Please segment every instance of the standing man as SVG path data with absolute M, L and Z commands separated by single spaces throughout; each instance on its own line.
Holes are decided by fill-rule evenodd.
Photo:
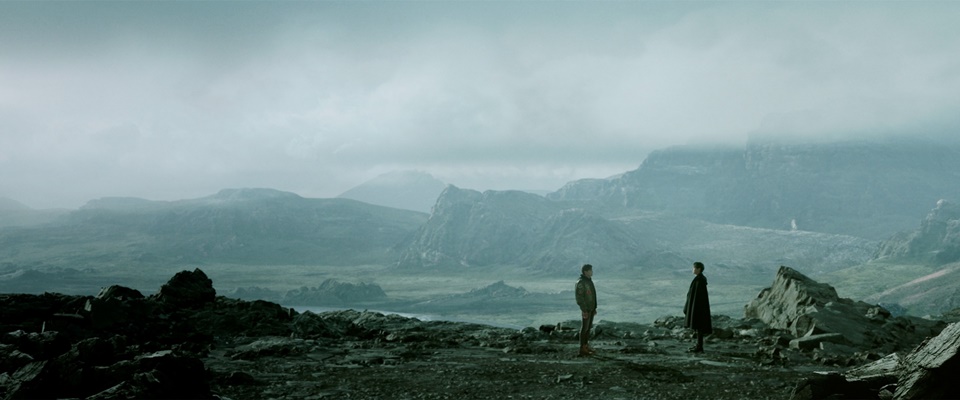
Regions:
M 575 291 L 577 304 L 580 308 L 582 316 L 582 326 L 579 334 L 580 342 L 579 356 L 588 356 L 596 352 L 588 346 L 588 342 L 594 317 L 597 313 L 597 299 L 594 284 L 592 281 L 593 269 L 592 265 L 588 264 L 584 264 L 581 269 L 581 275 L 576 285 Z
M 704 269 L 704 264 L 700 262 L 694 262 L 693 267 L 693 273 L 695 276 L 688 291 L 686 303 L 684 308 L 685 320 L 685 327 L 696 330 L 697 342 L 696 346 L 690 348 L 688 352 L 701 353 L 704 351 L 703 346 L 703 341 L 704 335 L 712 334 L 712 328 L 711 315 L 707 287 L 707 281 L 705 277 L 702 273 Z

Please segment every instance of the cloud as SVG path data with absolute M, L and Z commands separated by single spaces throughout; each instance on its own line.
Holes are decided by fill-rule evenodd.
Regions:
M 834 3 L 830 2 L 761 3 L 573 2 L 566 3 L 312 2 L 220 2 L 40 3 L 17 2 L 0 4 L 0 189 L 0 194 L 37 206 L 76 206 L 89 199 L 113 194 L 168 200 L 208 194 L 225 187 L 263 186 L 328 198 L 390 169 L 422 169 L 463 187 L 555 189 L 571 179 L 607 176 L 635 168 L 650 150 L 672 145 L 699 142 L 741 143 L 751 134 L 821 137 L 956 128 L 954 113 L 960 104 L 960 54 L 956 53 L 960 4 L 941 2 Z

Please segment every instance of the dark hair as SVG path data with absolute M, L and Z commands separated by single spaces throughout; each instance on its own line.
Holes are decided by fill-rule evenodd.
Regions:
M 591 264 L 584 264 L 581 269 L 581 271 L 582 273 L 592 269 L 593 268 Z
M 694 268 L 696 268 L 702 270 L 704 269 L 704 265 L 703 263 L 698 261 L 693 263 Z

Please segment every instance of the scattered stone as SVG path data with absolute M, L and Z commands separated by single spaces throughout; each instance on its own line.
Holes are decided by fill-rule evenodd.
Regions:
M 841 333 L 820 331 L 841 326 L 843 299 L 812 303 L 816 312 L 796 314 L 810 329 L 800 337 L 781 327 L 770 327 L 760 317 L 736 318 L 715 315 L 715 334 L 707 337 L 708 352 L 693 359 L 683 352 L 694 338 L 678 316 L 660 317 L 652 325 L 598 320 L 590 342 L 600 351 L 593 357 L 576 358 L 578 321 L 516 329 L 443 321 L 423 321 L 394 314 L 351 310 L 301 314 L 272 302 L 239 300 L 216 295 L 208 278 L 200 270 L 178 273 L 157 295 L 146 297 L 132 289 L 111 285 L 96 296 L 32 295 L 1 295 L 0 346 L 0 399 L 33 398 L 81 398 L 97 400 L 136 398 L 375 398 L 396 397 L 416 384 L 421 393 L 406 392 L 407 397 L 501 397 L 532 390 L 547 390 L 546 397 L 565 397 L 568 391 L 593 386 L 599 396 L 672 398 L 693 388 L 694 382 L 719 386 L 711 398 L 782 398 L 787 382 L 800 382 L 792 392 L 795 399 L 868 397 L 898 399 L 956 396 L 955 390 L 944 386 L 956 364 L 958 326 L 952 325 L 905 357 L 878 351 L 900 341 L 896 337 L 926 335 L 924 322 L 886 315 L 881 308 L 864 307 L 855 322 L 866 323 L 884 334 L 865 334 L 880 350 L 859 348 Z M 817 365 L 829 373 L 810 376 L 805 371 Z
M 804 351 L 816 349 L 821 347 L 821 343 L 826 342 L 839 343 L 843 343 L 847 342 L 843 335 L 838 333 L 825 333 L 823 334 L 811 335 L 791 340 L 789 343 L 789 347 L 793 349 L 803 350 Z

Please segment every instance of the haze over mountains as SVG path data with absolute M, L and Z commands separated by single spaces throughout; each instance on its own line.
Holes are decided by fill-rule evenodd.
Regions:
M 335 199 L 311 199 L 271 189 L 228 189 L 208 197 L 167 202 L 127 198 L 94 199 L 80 209 L 35 219 L 23 217 L 33 211 L 6 200 L 0 210 L 0 257 L 10 282 L 13 271 L 36 267 L 84 268 L 88 267 L 220 263 L 269 266 L 286 264 L 343 266 L 368 265 L 395 266 L 413 276 L 422 272 L 509 268 L 535 274 L 566 273 L 584 262 L 655 276 L 683 270 L 694 260 L 706 260 L 718 280 L 770 279 L 763 272 L 783 264 L 811 274 L 832 273 L 877 262 L 925 265 L 904 281 L 890 280 L 883 289 L 868 293 L 873 300 L 904 302 L 912 309 L 928 311 L 939 301 L 944 309 L 960 305 L 960 296 L 946 288 L 956 287 L 960 277 L 953 265 L 912 285 L 907 283 L 960 259 L 959 221 L 951 202 L 960 199 L 960 146 L 957 142 L 892 138 L 837 142 L 793 143 L 758 140 L 741 147 L 678 146 L 651 153 L 638 168 L 612 178 L 574 181 L 546 197 L 519 191 L 476 191 L 443 184 L 423 173 L 389 174 Z M 928 297 L 914 301 L 920 290 L 949 297 Z M 430 214 L 423 211 L 431 196 Z
M 379 176 L 369 181 L 350 189 L 338 196 L 340 198 L 352 199 L 372 204 L 429 213 L 437 198 L 447 185 L 445 183 L 424 172 L 416 171 L 394 171 Z

